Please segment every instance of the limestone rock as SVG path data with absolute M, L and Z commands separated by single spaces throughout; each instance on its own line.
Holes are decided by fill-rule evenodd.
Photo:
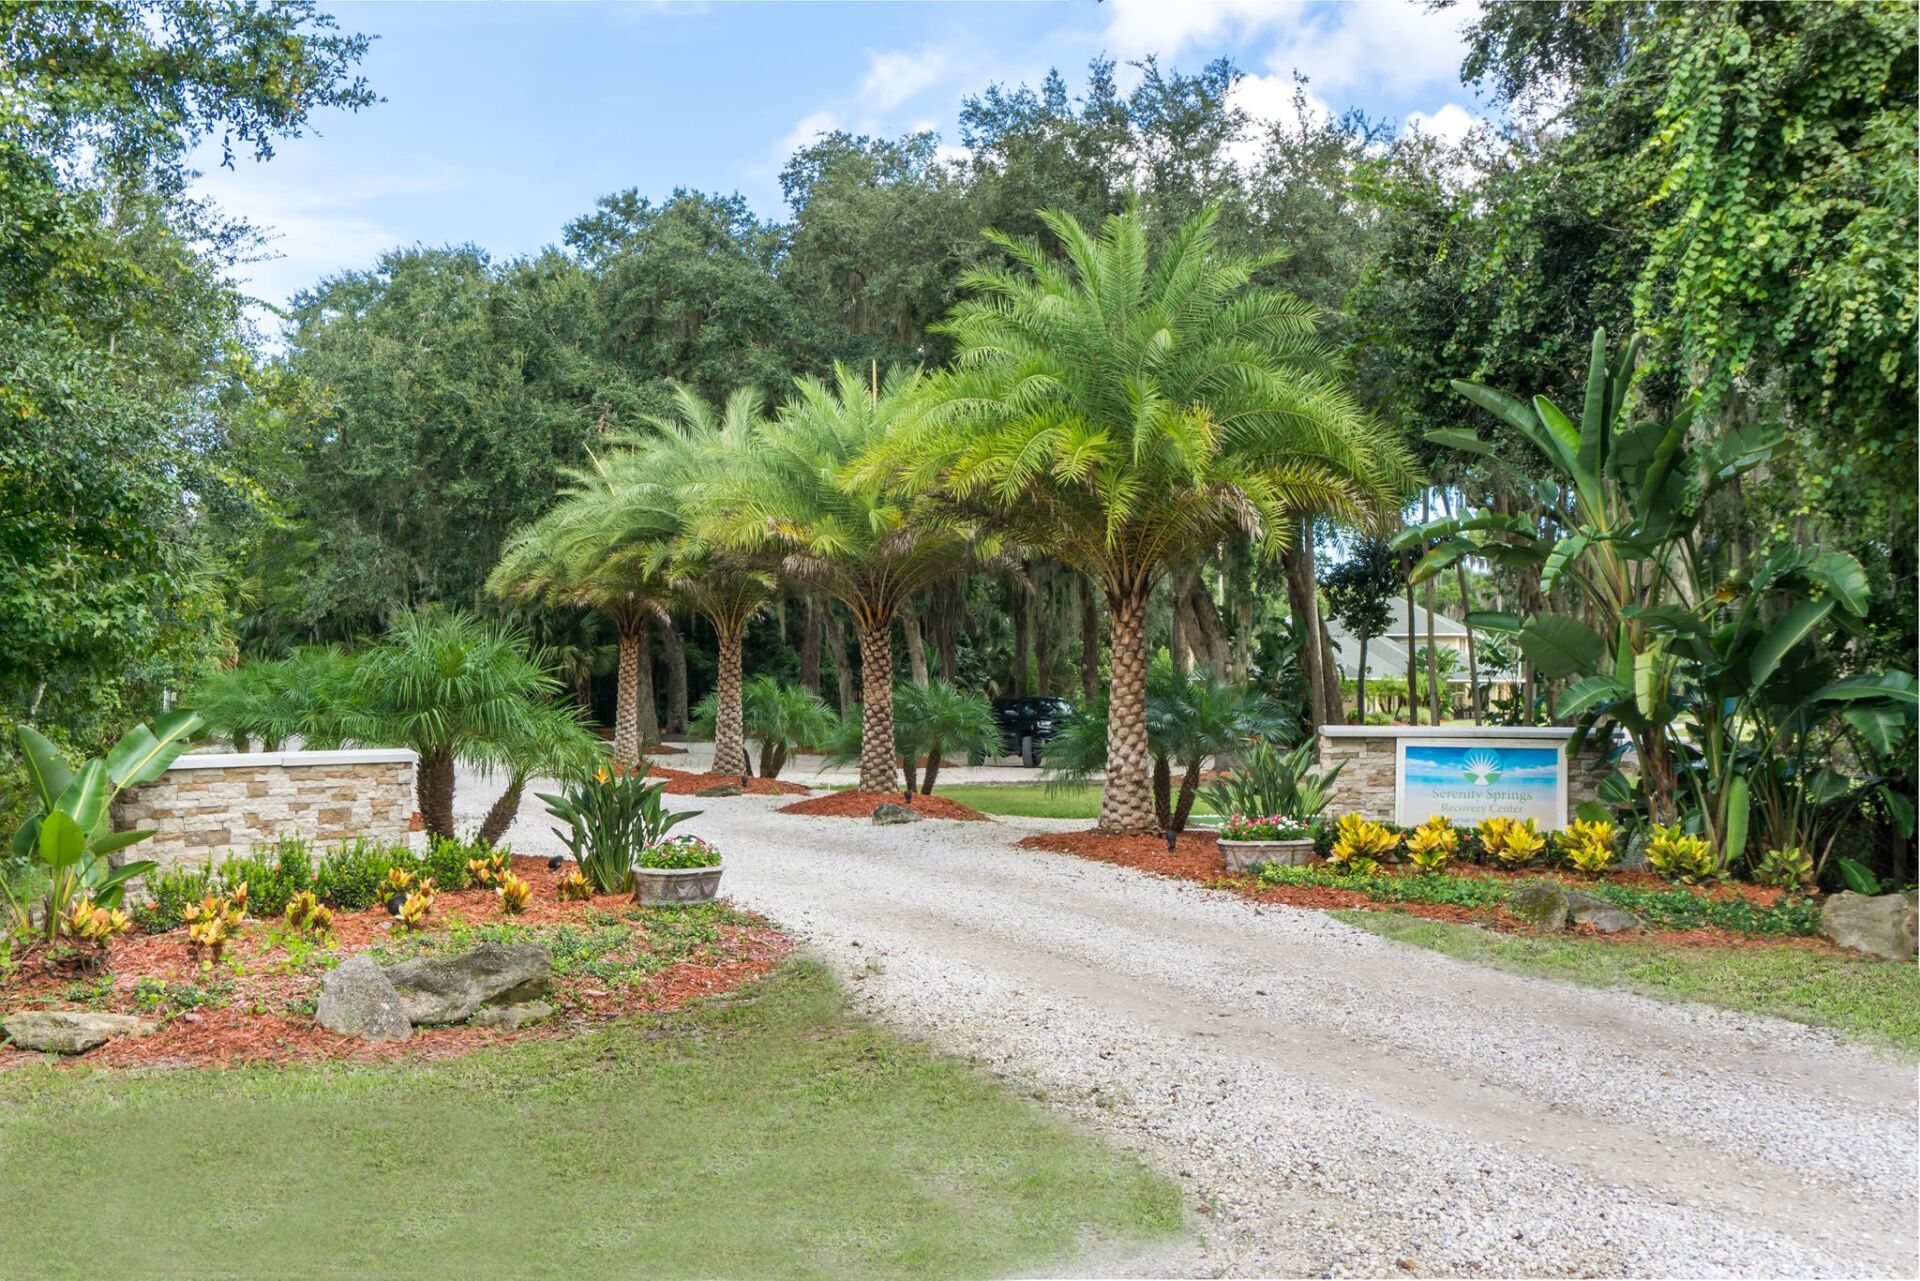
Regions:
M 922 821 L 923 816 L 907 806 L 892 802 L 884 802 L 876 806 L 872 814 L 872 822 L 876 825 L 897 825 Z
M 1546 932 L 1559 931 L 1565 927 L 1573 906 L 1566 888 L 1557 881 L 1546 879 L 1528 881 L 1518 886 L 1507 896 L 1506 907 L 1512 914 Z
M 738 784 L 732 783 L 714 785 L 697 790 L 694 794 L 697 798 L 716 798 L 735 797 L 743 794 L 743 790 Z
M 401 1009 L 410 1022 L 423 1026 L 464 1022 L 484 1005 L 514 1005 L 534 1000 L 547 992 L 551 982 L 551 953 L 536 945 L 504 945 L 487 943 L 455 956 L 417 958 L 389 968 L 385 974 L 398 994 Z
M 155 1022 L 128 1015 L 74 1011 L 22 1011 L 0 1020 L 0 1029 L 15 1046 L 22 1049 L 72 1055 L 83 1053 L 114 1037 L 126 1035 L 145 1036 L 155 1030 Z
M 1821 934 L 1841 947 L 1895 961 L 1908 961 L 1916 955 L 1916 919 L 1920 914 L 1920 892 L 1871 896 L 1845 891 L 1829 896 L 1822 908 Z
M 552 1017 L 555 1007 L 542 1000 L 512 1005 L 493 1005 L 483 1006 L 468 1019 L 469 1026 L 513 1030 Z
M 406 1041 L 412 1036 L 412 1024 L 403 1011 L 397 992 L 384 972 L 369 956 L 358 953 L 324 976 L 315 1015 L 318 1025 L 341 1035 L 356 1036 L 367 1041 Z
M 1572 923 L 1584 925 L 1602 933 L 1628 932 L 1643 929 L 1645 924 L 1634 914 L 1613 904 L 1603 902 L 1597 905 L 1585 904 L 1572 908 L 1569 918 Z

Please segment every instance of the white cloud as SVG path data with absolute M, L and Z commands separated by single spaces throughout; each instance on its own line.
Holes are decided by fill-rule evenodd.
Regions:
M 782 164 L 797 150 L 813 143 L 821 134 L 831 132 L 839 127 L 839 119 L 833 111 L 823 109 L 810 113 L 804 117 L 781 139 L 775 145 L 776 155 Z
M 1440 84 L 1455 84 L 1465 48 L 1461 30 L 1479 14 L 1474 0 L 1441 11 L 1429 11 L 1416 4 L 1375 0 L 1297 12 L 1297 20 L 1287 23 L 1265 60 L 1272 71 L 1283 74 L 1296 70 L 1308 76 L 1317 89 L 1332 96 L 1348 95 L 1357 90 L 1405 94 Z
M 1171 60 L 1190 44 L 1216 40 L 1230 32 L 1244 38 L 1265 28 L 1300 21 L 1306 7 L 1298 0 L 1109 0 L 1110 17 L 1103 36 L 1112 53 L 1124 59 L 1156 54 Z
M 917 53 L 891 51 L 869 55 L 868 67 L 860 88 L 860 98 L 863 106 L 872 111 L 886 112 L 913 98 L 941 81 L 948 69 L 948 58 L 944 49 L 930 47 Z
M 1432 113 L 1417 111 L 1410 113 L 1405 120 L 1406 127 L 1456 146 L 1480 122 L 1480 118 L 1463 106 L 1449 102 Z
M 1294 95 L 1298 87 L 1290 75 L 1265 75 L 1249 73 L 1236 83 L 1229 95 L 1229 105 L 1247 112 L 1252 119 L 1246 131 L 1229 149 L 1233 159 L 1244 169 L 1252 168 L 1258 162 L 1271 122 L 1282 121 L 1291 125 L 1295 119 Z M 1334 114 L 1326 103 L 1309 88 L 1305 92 L 1305 105 L 1309 119 L 1319 121 L 1331 119 Z

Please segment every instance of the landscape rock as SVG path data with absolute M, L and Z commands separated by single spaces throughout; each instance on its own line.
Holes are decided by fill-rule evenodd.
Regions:
M 1920 892 L 1871 896 L 1844 891 L 1827 898 L 1823 907 L 1820 928 L 1822 935 L 1841 947 L 1891 960 L 1904 961 L 1912 959 L 1916 952 L 1917 927 L 1920 921 Z
M 1542 930 L 1550 932 L 1562 930 L 1566 925 L 1573 906 L 1566 887 L 1554 880 L 1535 880 L 1523 883 L 1509 894 L 1505 905 L 1512 914 Z
M 555 1008 L 544 1000 L 519 1004 L 483 1006 L 468 1019 L 469 1026 L 513 1030 L 552 1017 Z
M 743 790 L 737 783 L 715 784 L 698 790 L 693 794 L 698 798 L 716 798 L 735 797 L 743 794 Z
M 22 1011 L 0 1020 L 0 1029 L 17 1048 L 68 1055 L 83 1053 L 115 1037 L 124 1035 L 145 1036 L 155 1030 L 155 1022 L 128 1015 L 74 1011 Z
M 872 822 L 876 825 L 897 825 L 922 821 L 923 816 L 907 806 L 892 802 L 884 802 L 877 806 L 872 813 Z
M 327 1030 L 369 1041 L 406 1041 L 412 1036 L 412 1024 L 403 1011 L 398 993 L 383 970 L 367 955 L 357 953 L 324 976 L 315 1015 L 317 1023 Z
M 386 976 L 399 995 L 400 1007 L 409 1021 L 420 1026 L 464 1022 L 484 1005 L 517 1005 L 545 995 L 551 985 L 551 955 L 547 949 L 533 945 L 505 945 L 486 943 L 459 955 L 416 958 L 387 969 Z
M 1572 923 L 1587 926 L 1600 933 L 1613 933 L 1639 930 L 1644 928 L 1644 922 L 1633 913 L 1609 903 L 1602 903 L 1598 905 L 1581 905 L 1572 909 L 1569 918 Z

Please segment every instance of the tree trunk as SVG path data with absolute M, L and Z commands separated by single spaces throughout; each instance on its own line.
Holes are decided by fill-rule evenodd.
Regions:
M 848 654 L 844 627 L 839 617 L 823 604 L 824 629 L 830 655 L 834 664 L 836 679 L 837 709 L 844 717 L 854 706 L 853 673 Z
M 1464 558 L 1455 561 L 1454 567 L 1460 598 L 1463 625 L 1466 629 L 1466 646 L 1469 675 L 1468 689 L 1471 717 L 1476 728 L 1483 723 L 1477 661 L 1477 649 L 1474 628 L 1467 620 L 1473 609 L 1469 593 L 1469 584 Z M 1453 513 L 1451 500 L 1443 489 L 1441 496 L 1444 516 L 1451 517 Z
M 864 792 L 894 792 L 896 787 L 892 685 L 891 617 L 880 616 L 858 620 L 861 662 L 862 718 L 859 789 Z
M 505 789 L 489 809 L 477 833 L 477 841 L 490 846 L 499 844 L 515 818 L 523 796 L 526 777 L 524 773 L 516 771 L 511 774 Z
M 941 677 L 951 684 L 959 684 L 957 649 L 957 641 L 960 622 L 965 610 L 964 592 L 958 580 L 946 580 L 935 589 L 934 599 L 939 603 L 930 621 Z
M 1081 655 L 1080 663 L 1082 696 L 1089 705 L 1097 698 L 1099 690 L 1099 660 L 1100 650 L 1098 613 L 1094 584 L 1083 576 L 1078 582 L 1080 613 Z
M 1407 706 L 1408 722 L 1419 725 L 1419 704 L 1416 697 L 1417 681 L 1417 648 L 1416 640 L 1417 630 L 1415 618 L 1415 589 L 1409 574 L 1406 592 L 1407 625 L 1405 641 L 1407 661 L 1406 672 Z
M 745 774 L 750 770 L 745 746 L 742 701 L 742 626 L 735 624 L 724 625 L 718 620 L 713 620 L 716 628 L 718 651 L 716 679 L 717 691 L 713 768 L 714 773 L 734 775 Z
M 910 799 L 918 789 L 916 772 L 917 768 L 917 761 L 912 755 L 899 757 L 898 762 L 904 777 L 904 787 L 905 795 Z
M 1052 694 L 1052 672 L 1057 632 L 1050 624 L 1053 605 L 1053 575 L 1047 563 L 1043 561 L 1037 568 L 1038 576 L 1033 594 L 1029 597 L 1033 608 L 1033 645 L 1035 656 L 1035 693 L 1044 696 Z
M 1152 789 L 1155 817 L 1158 829 L 1163 832 L 1172 829 L 1171 781 L 1170 764 L 1166 757 L 1154 756 L 1152 770 Z
M 816 598 L 808 597 L 806 605 L 801 655 L 801 684 L 808 690 L 816 695 L 821 693 L 821 657 L 822 625 L 820 605 Z
M 772 739 L 762 741 L 759 754 L 759 776 L 765 778 L 776 778 L 779 767 L 777 752 L 778 746 Z
M 1430 576 L 1426 584 L 1425 603 L 1427 614 L 1427 674 L 1429 686 L 1431 721 L 1436 727 L 1441 723 L 1442 703 L 1438 672 L 1436 626 L 1434 614 L 1436 600 L 1434 579 Z M 1422 490 L 1422 525 L 1430 521 L 1430 490 Z
M 1310 528 L 1310 521 L 1299 520 L 1294 538 L 1281 553 L 1287 598 L 1294 631 L 1299 640 L 1298 655 L 1303 681 L 1307 688 L 1310 717 L 1314 726 L 1341 721 L 1339 702 L 1329 703 L 1322 665 L 1321 630 L 1310 549 L 1303 552 L 1301 535 Z
M 926 660 L 925 646 L 919 621 L 913 606 L 910 604 L 900 610 L 899 616 L 909 663 L 911 679 L 915 685 L 923 689 L 929 685 L 930 677 Z
M 455 766 L 451 756 L 421 758 L 416 769 L 417 801 L 426 832 L 433 836 L 455 839 L 453 806 L 455 786 Z
M 1185 767 L 1171 818 L 1171 829 L 1176 832 L 1184 832 L 1194 805 L 1202 769 L 1202 758 L 1196 758 Z
M 1096 830 L 1111 834 L 1138 834 L 1156 831 L 1149 779 L 1151 758 L 1145 714 L 1147 655 L 1147 611 L 1150 592 L 1144 585 L 1133 584 L 1121 589 L 1109 588 L 1111 691 L 1106 775 Z
M 924 795 L 932 796 L 935 782 L 941 766 L 942 745 L 935 743 L 926 757 L 921 782 L 921 790 Z
M 1017 697 L 1032 693 L 1031 678 L 1033 673 L 1032 612 L 1029 584 L 1023 573 L 1012 582 L 1011 598 L 1015 648 L 1012 693 Z
M 1216 605 L 1202 575 L 1197 572 L 1188 575 L 1185 591 L 1181 599 L 1182 619 L 1192 657 L 1218 676 L 1227 677 L 1231 662 L 1227 632 Z
M 662 609 L 654 618 L 665 650 L 666 682 L 665 702 L 666 714 L 663 731 L 672 734 L 684 734 L 687 728 L 688 716 L 688 693 L 685 645 L 668 613 Z
M 1360 723 L 1364 724 L 1367 716 L 1366 687 L 1368 648 L 1369 637 L 1363 632 L 1358 639 L 1359 657 L 1356 684 L 1356 713 Z
M 1174 573 L 1168 592 L 1170 612 L 1170 636 L 1169 655 L 1174 672 L 1184 677 L 1190 670 L 1192 641 L 1186 606 L 1187 588 L 1191 570 L 1184 567 Z
M 619 623 L 616 689 L 616 710 L 612 756 L 615 769 L 623 771 L 633 768 L 639 760 L 641 744 L 641 705 L 642 640 L 646 623 L 623 620 Z

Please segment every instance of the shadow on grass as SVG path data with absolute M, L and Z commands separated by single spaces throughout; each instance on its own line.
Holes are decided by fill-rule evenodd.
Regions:
M 849 1015 L 835 981 L 814 962 L 793 962 L 729 1002 L 559 1040 L 521 1044 L 436 1063 L 127 1073 L 36 1068 L 0 1076 L 1 1254 L 10 1276 L 366 1277 L 982 1276 L 1055 1266 L 1076 1252 L 1164 1238 L 1182 1225 L 1180 1192 L 1164 1179 L 1038 1111 L 979 1074 Z

